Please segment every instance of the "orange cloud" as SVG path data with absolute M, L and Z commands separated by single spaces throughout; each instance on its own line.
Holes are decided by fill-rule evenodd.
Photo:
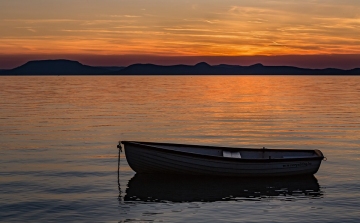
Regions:
M 304 0 L 300 3 L 296 1 L 286 2 L 260 0 L 256 2 L 247 0 L 241 1 L 241 5 L 234 5 L 234 1 L 227 0 L 206 2 L 199 0 L 188 2 L 178 2 L 157 0 L 132 2 L 128 1 L 111 1 L 105 0 L 104 4 L 93 2 L 84 5 L 82 1 L 77 0 L 71 1 L 73 6 L 70 10 L 66 5 L 70 0 L 65 0 L 50 4 L 45 2 L 29 5 L 27 11 L 18 7 L 15 3 L 9 2 L 2 8 L 0 2 L 0 52 L 8 54 L 54 54 L 58 53 L 67 54 L 98 54 L 103 55 L 126 54 L 143 54 L 185 56 L 205 55 L 209 56 L 274 55 L 283 55 L 342 54 L 360 54 L 360 18 L 357 12 L 360 11 L 360 3 L 347 4 L 339 0 L 328 2 Z M 53 9 L 51 14 L 48 9 Z

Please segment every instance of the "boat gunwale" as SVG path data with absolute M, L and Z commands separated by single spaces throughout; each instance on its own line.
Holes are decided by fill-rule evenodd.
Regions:
M 274 163 L 278 163 L 285 162 L 298 161 L 323 160 L 324 156 L 320 150 L 304 150 L 282 149 L 267 149 L 266 147 L 265 151 L 289 151 L 293 152 L 295 151 L 310 152 L 314 152 L 318 157 L 308 157 L 290 158 L 286 158 L 256 159 L 236 158 L 219 156 L 203 154 L 175 150 L 163 148 L 162 149 L 161 145 L 168 146 L 179 146 L 200 148 L 219 149 L 224 149 L 232 151 L 238 150 L 255 151 L 253 150 L 261 151 L 265 149 L 249 148 L 245 148 L 227 147 L 218 146 L 196 145 L 185 144 L 169 143 L 143 142 L 137 141 L 121 141 L 122 145 L 130 144 L 157 151 L 175 154 L 188 156 L 193 157 L 197 157 L 215 160 L 223 160 L 228 162 L 232 162 L 236 163 L 241 162 L 251 162 Z

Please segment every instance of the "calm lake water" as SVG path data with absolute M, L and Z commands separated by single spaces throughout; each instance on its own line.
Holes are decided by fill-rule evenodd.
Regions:
M 152 76 L 65 76 L 0 77 L 0 222 L 234 222 L 360 222 L 360 77 L 340 76 Z M 313 177 L 289 179 L 233 179 L 190 177 L 169 177 L 145 175 L 137 175 L 129 168 L 123 153 L 120 162 L 120 191 L 117 178 L 118 152 L 116 147 L 118 140 L 140 140 L 210 145 L 302 149 L 320 149 L 328 160 L 322 164 L 318 173 Z

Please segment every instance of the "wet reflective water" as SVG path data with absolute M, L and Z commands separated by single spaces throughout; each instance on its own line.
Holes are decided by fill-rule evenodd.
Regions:
M 117 222 L 274 222 L 359 222 L 360 174 L 360 77 L 280 76 L 204 76 L 98 77 L 58 76 L 36 77 L 0 77 L 0 222 L 36 221 Z M 170 176 L 139 175 L 130 170 L 123 153 L 120 160 L 120 191 L 117 176 L 117 152 L 116 145 L 118 140 L 139 140 L 211 145 L 301 149 L 305 148 L 320 149 L 328 159 L 314 177 L 257 179 L 246 179 Z
M 124 200 L 129 201 L 160 202 L 205 202 L 250 200 L 273 199 L 285 200 L 294 199 L 299 197 L 306 198 L 314 198 L 321 197 L 323 194 L 320 189 L 317 179 L 313 176 L 286 178 L 226 178 L 210 177 L 188 176 L 169 176 L 145 174 L 136 174 L 128 183 Z

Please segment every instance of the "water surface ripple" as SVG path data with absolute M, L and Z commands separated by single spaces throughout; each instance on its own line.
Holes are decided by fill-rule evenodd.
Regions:
M 21 76 L 17 77 L 0 77 L 0 222 L 236 222 L 359 222 L 360 190 L 360 77 L 341 76 L 116 76 Z M 322 163 L 318 173 L 312 177 L 257 179 L 244 179 L 204 177 L 138 175 L 129 168 L 123 153 L 120 160 L 120 189 L 117 180 L 117 152 L 116 145 L 118 140 L 138 140 L 196 144 L 263 148 L 320 149 L 329 160 Z

